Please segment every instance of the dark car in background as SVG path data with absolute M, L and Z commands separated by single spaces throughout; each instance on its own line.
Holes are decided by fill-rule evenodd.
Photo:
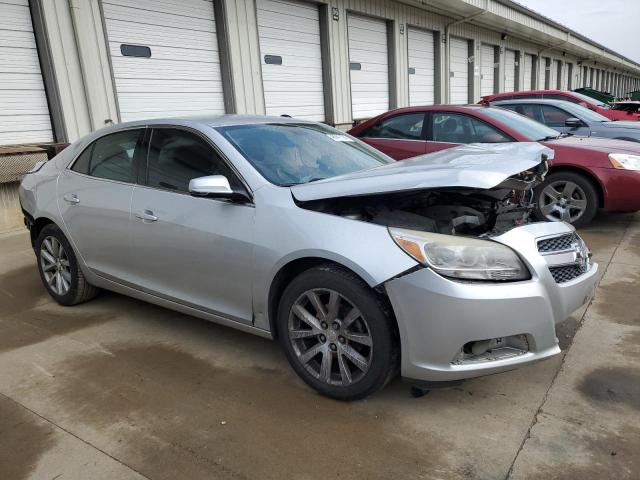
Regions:
M 612 121 L 608 118 L 579 104 L 565 101 L 538 99 L 514 99 L 492 102 L 491 105 L 509 109 L 544 124 L 558 132 L 581 136 L 607 138 L 640 142 L 640 122 L 630 121 Z
M 500 100 L 529 99 L 541 99 L 560 100 L 567 101 L 582 105 L 612 120 L 629 120 L 636 121 L 640 120 L 640 113 L 636 113 L 613 109 L 610 105 L 599 100 L 577 92 L 560 90 L 533 90 L 531 91 L 507 92 L 484 96 L 479 103 L 484 104 L 488 104 Z
M 461 106 L 441 105 L 403 108 L 384 113 L 353 128 L 348 132 L 397 160 L 437 151 L 469 143 L 538 142 L 554 150 L 556 156 L 550 163 L 550 172 L 535 191 L 536 215 L 541 219 L 564 221 L 580 226 L 590 222 L 600 207 L 610 211 L 640 211 L 640 145 L 633 142 L 562 134 L 538 122 L 506 109 L 496 107 L 476 105 Z

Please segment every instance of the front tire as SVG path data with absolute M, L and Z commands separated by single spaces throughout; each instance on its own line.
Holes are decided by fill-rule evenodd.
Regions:
M 69 306 L 85 302 L 95 297 L 98 293 L 98 289 L 87 282 L 79 266 L 73 249 L 60 228 L 53 224 L 45 226 L 39 234 L 35 246 L 39 272 L 43 283 L 48 292 L 55 301 L 62 305 Z
M 380 389 L 393 377 L 397 370 L 398 352 L 396 336 L 388 309 L 380 297 L 352 272 L 334 265 L 324 265 L 305 271 L 293 280 L 285 290 L 279 304 L 277 321 L 280 341 L 287 357 L 294 370 L 307 384 L 322 394 L 340 400 L 354 400 L 366 397 Z
M 575 172 L 556 172 L 548 175 L 542 183 L 535 190 L 536 202 L 535 214 L 539 220 L 558 221 L 564 221 L 571 224 L 577 228 L 590 223 L 597 213 L 599 202 L 599 196 L 591 181 L 583 175 Z

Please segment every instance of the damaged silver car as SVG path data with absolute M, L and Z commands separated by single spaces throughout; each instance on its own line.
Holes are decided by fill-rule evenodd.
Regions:
M 569 224 L 530 222 L 532 188 L 543 179 L 552 151 L 538 144 L 467 145 L 397 163 L 356 139 L 328 126 L 286 118 L 222 116 L 202 118 L 140 121 L 109 127 L 77 141 L 51 161 L 34 169 L 22 182 L 20 197 L 44 286 L 55 300 L 67 306 L 93 299 L 100 289 L 107 289 L 279 341 L 296 374 L 319 392 L 337 399 L 360 399 L 378 390 L 398 373 L 417 384 L 456 380 L 500 372 L 553 356 L 560 351 L 554 327 L 591 298 L 597 279 L 597 264 L 591 262 L 589 250 Z

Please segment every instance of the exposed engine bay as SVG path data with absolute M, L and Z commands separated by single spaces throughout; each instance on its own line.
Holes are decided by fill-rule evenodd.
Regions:
M 442 188 L 334 198 L 304 202 L 299 202 L 299 207 L 382 225 L 435 233 L 481 237 L 495 236 L 530 222 L 534 206 L 533 188 L 542 181 L 548 168 L 545 161 L 533 171 L 527 171 L 511 177 L 493 189 L 461 188 Z

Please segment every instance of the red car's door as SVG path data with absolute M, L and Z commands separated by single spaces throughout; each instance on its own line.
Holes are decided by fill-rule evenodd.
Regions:
M 375 148 L 395 159 L 400 160 L 412 157 L 426 153 L 425 128 L 425 114 L 421 112 L 413 112 L 400 114 L 383 119 L 360 134 L 359 138 Z

